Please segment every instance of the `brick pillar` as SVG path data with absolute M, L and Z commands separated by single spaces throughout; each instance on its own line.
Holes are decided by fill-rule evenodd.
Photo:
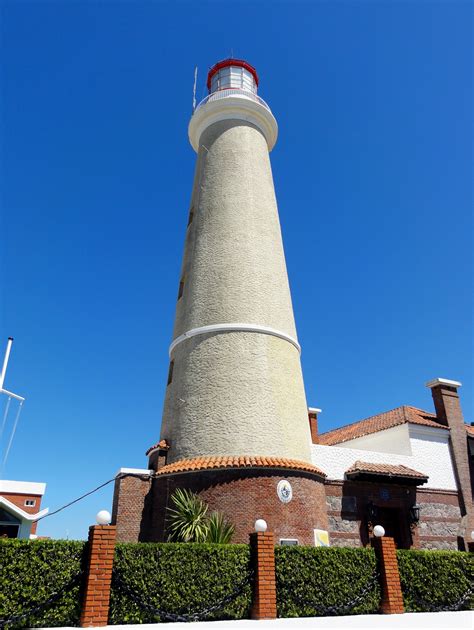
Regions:
M 309 407 L 308 410 L 309 423 L 310 425 L 311 440 L 313 444 L 319 444 L 318 425 L 318 414 L 321 413 L 321 409 Z
M 110 590 L 115 546 L 116 526 L 97 525 L 89 527 L 89 537 L 88 541 L 89 547 L 80 620 L 80 627 L 91 627 L 106 626 L 108 621 Z
M 396 549 L 394 539 L 389 537 L 372 538 L 372 543 L 377 557 L 380 574 L 380 581 L 382 594 L 382 598 L 380 608 L 380 612 L 387 614 L 400 614 L 405 612 L 404 607 L 400 581 L 399 569 L 396 554 Z
M 254 572 L 254 589 L 251 616 L 252 619 L 275 619 L 277 615 L 276 604 L 276 588 L 275 565 L 274 542 L 274 534 L 270 532 L 257 532 L 250 535 L 250 543 L 251 547 Z

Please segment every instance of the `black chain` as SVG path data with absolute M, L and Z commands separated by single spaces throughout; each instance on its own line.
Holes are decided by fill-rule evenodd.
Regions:
M 173 613 L 157 608 L 153 605 L 144 601 L 141 596 L 125 583 L 117 570 L 113 568 L 113 580 L 118 589 L 133 601 L 141 608 L 159 617 L 164 620 L 175 622 L 180 622 L 199 621 L 206 617 L 211 613 L 223 607 L 238 597 L 243 591 L 246 586 L 251 583 L 252 575 L 250 571 L 245 578 L 225 597 L 217 603 L 210 606 L 205 609 L 195 613 L 183 614 L 179 614 Z
M 12 624 L 37 613 L 55 603 L 62 595 L 66 593 L 77 584 L 78 584 L 82 576 L 83 572 L 82 570 L 73 576 L 71 580 L 59 590 L 53 592 L 49 598 L 38 604 L 34 607 L 21 614 L 14 615 L 8 618 L 0 618 L 0 628 L 2 628 L 8 624 Z
M 328 616 L 341 614 L 343 612 L 353 608 L 364 599 L 378 581 L 379 577 L 378 571 L 375 571 L 366 584 L 361 590 L 358 595 L 348 602 L 343 603 L 330 606 L 324 606 L 313 601 L 312 602 L 299 597 L 295 593 L 291 593 L 291 597 L 295 599 L 300 605 L 311 608 L 316 611 L 322 616 Z
M 407 596 L 414 600 L 416 604 L 428 612 L 456 611 L 459 610 L 469 597 L 473 594 L 474 590 L 471 586 L 457 602 L 452 604 L 444 605 L 437 606 L 426 600 L 425 600 L 412 591 L 408 589 L 405 594 Z

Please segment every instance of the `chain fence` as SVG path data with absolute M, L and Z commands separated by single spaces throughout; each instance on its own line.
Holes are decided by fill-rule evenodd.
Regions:
M 164 621 L 179 622 L 202 621 L 212 613 L 222 608 L 237 598 L 249 584 L 251 585 L 253 581 L 253 571 L 250 571 L 242 581 L 226 596 L 218 602 L 208 606 L 203 610 L 193 613 L 185 613 L 179 614 L 163 610 L 150 603 L 144 601 L 142 595 L 133 590 L 123 579 L 118 570 L 114 569 L 112 575 L 112 579 L 114 584 L 118 590 L 128 597 L 142 609 L 159 617 Z
M 300 605 L 317 611 L 319 616 L 333 616 L 340 615 L 351 610 L 356 606 L 362 602 L 378 583 L 379 579 L 379 574 L 376 570 L 364 586 L 354 598 L 347 602 L 326 606 L 312 600 L 302 598 L 295 594 L 297 593 L 292 593 L 293 600 Z
M 81 570 L 73 576 L 63 587 L 53 592 L 50 597 L 29 609 L 24 612 L 13 615 L 7 618 L 0 618 L 0 629 L 10 624 L 14 624 L 28 617 L 36 614 L 49 607 L 60 599 L 64 594 L 68 592 L 78 584 L 82 577 L 84 571 Z
M 440 612 L 457 611 L 461 609 L 468 599 L 474 592 L 474 588 L 470 587 L 459 600 L 454 603 L 448 604 L 437 605 L 430 601 L 424 599 L 409 589 L 405 591 L 404 595 L 412 599 L 423 611 L 430 612 Z

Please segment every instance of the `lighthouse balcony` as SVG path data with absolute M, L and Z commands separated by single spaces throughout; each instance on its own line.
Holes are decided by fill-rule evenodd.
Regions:
M 224 88 L 211 93 L 199 103 L 194 111 L 195 111 L 209 103 L 230 97 L 238 97 L 247 99 L 258 103 L 264 107 L 271 113 L 271 110 L 267 103 L 260 97 L 256 94 L 248 90 L 241 88 Z

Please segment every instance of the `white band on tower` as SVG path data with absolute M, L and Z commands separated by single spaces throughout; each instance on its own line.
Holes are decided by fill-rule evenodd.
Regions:
M 277 337 L 287 341 L 293 345 L 301 355 L 301 347 L 297 340 L 284 332 L 268 327 L 255 324 L 235 323 L 223 323 L 221 324 L 216 324 L 199 327 L 190 330 L 177 337 L 171 344 L 169 348 L 169 356 L 171 357 L 172 351 L 181 343 L 187 339 L 199 335 L 220 332 L 251 332 L 265 334 Z

